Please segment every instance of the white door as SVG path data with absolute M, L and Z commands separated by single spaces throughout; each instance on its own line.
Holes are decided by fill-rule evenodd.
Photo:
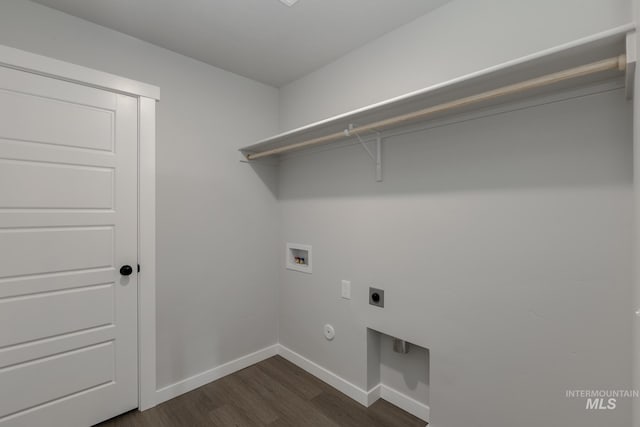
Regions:
M 0 427 L 61 427 L 88 426 L 138 407 L 137 319 L 137 99 L 130 97 L 7 68 L 0 67 Z M 132 275 L 120 275 L 122 265 L 132 266 Z

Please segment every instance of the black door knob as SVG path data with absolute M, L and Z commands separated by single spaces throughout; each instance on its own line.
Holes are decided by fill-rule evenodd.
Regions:
M 129 265 L 125 265 L 120 268 L 120 274 L 124 276 L 128 276 L 132 274 L 133 270 L 131 266 Z
M 380 299 L 380 295 L 376 292 L 371 295 L 371 297 L 372 301 L 378 303 Z

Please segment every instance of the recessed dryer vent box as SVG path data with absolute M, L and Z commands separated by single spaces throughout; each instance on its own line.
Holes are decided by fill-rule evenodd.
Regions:
M 312 248 L 310 245 L 306 245 L 291 243 L 287 243 L 286 254 L 286 268 L 288 269 L 310 274 L 312 273 Z

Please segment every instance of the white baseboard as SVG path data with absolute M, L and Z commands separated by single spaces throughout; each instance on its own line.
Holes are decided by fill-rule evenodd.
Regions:
M 330 385 L 346 395 L 364 406 L 368 407 L 376 401 L 381 398 L 428 423 L 430 407 L 383 384 L 379 384 L 368 391 L 366 391 L 306 358 L 282 345 L 279 345 L 279 355 L 293 363 L 307 372 Z
M 219 366 L 195 375 L 186 379 L 162 388 L 156 391 L 156 404 L 159 404 L 195 389 L 216 380 L 269 358 L 278 354 L 280 345 L 275 344 L 258 351 L 231 361 Z
M 369 390 L 367 398 L 367 405 L 364 405 L 368 407 L 369 407 L 379 399 L 381 398 L 381 394 L 382 384 L 378 384 L 378 385 Z
M 418 418 L 427 422 L 429 421 L 429 417 L 430 407 L 411 398 L 381 383 L 380 388 L 380 398 L 381 398 L 411 414 Z
M 338 390 L 352 399 L 365 406 L 369 406 L 369 393 L 317 364 L 284 346 L 279 345 L 279 355 L 321 380 Z
M 367 408 L 376 401 L 381 398 L 417 417 L 428 422 L 429 418 L 429 407 L 383 384 L 379 384 L 368 391 L 364 390 L 323 367 L 280 344 L 276 344 L 231 361 L 219 366 L 157 390 L 155 404 L 159 404 L 233 373 L 276 355 L 279 355 L 314 376 L 328 384 Z

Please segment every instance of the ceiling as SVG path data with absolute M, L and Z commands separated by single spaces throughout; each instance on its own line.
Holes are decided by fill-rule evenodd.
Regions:
M 366 43 L 425 14 L 449 0 L 301 0 L 292 7 L 285 6 L 278 0 L 33 0 L 39 3 L 241 75 L 278 87 L 297 79 Z

